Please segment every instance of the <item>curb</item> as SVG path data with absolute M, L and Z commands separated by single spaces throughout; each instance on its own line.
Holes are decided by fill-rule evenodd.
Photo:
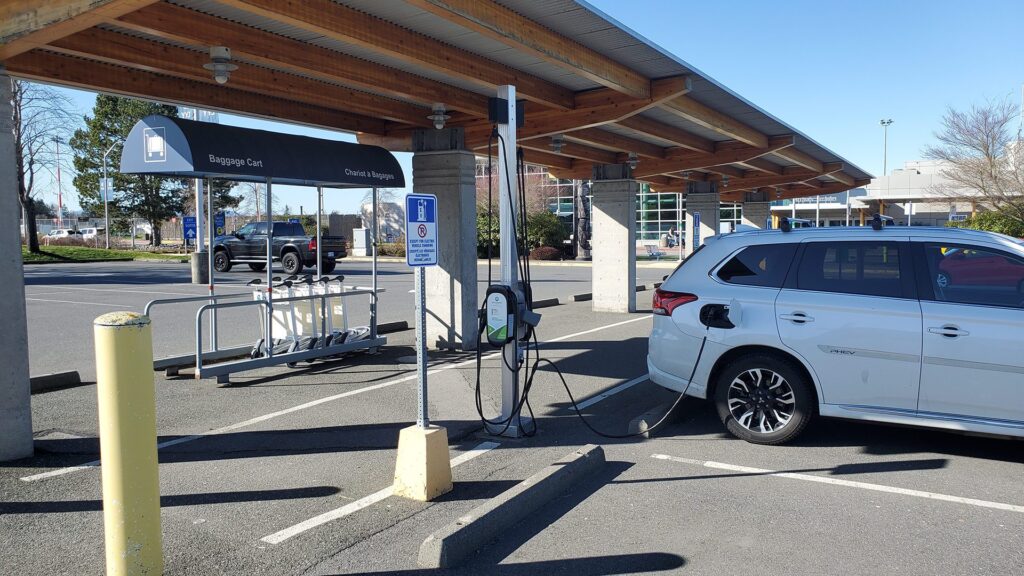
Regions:
M 672 403 L 662 404 L 650 409 L 641 415 L 630 421 L 628 429 L 628 434 L 637 434 L 641 435 L 646 439 L 651 438 L 650 428 L 654 426 L 661 418 L 666 417 L 666 413 L 672 408 Z
M 533 302 L 533 309 L 545 308 L 560 305 L 561 303 L 558 298 L 552 298 L 540 300 Z
M 533 475 L 505 492 L 477 507 L 451 524 L 433 533 L 424 540 L 419 549 L 418 563 L 421 568 L 448 568 L 456 566 L 499 535 L 527 517 L 551 500 L 569 490 L 574 484 L 591 476 L 593 472 L 605 464 L 605 457 L 602 447 L 595 445 L 586 445 Z
M 30 386 L 31 394 L 35 394 L 45 392 L 67 388 L 81 385 L 81 379 L 78 371 L 60 372 L 30 377 Z

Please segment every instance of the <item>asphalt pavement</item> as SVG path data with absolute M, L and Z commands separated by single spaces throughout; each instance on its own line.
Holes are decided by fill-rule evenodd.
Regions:
M 26 303 L 29 328 L 30 368 L 32 376 L 78 369 L 84 382 L 95 381 L 92 323 L 97 316 L 116 310 L 142 312 L 147 302 L 157 299 L 207 295 L 205 285 L 192 285 L 188 263 L 135 262 L 35 265 L 25 267 Z M 196 312 L 204 302 L 155 307 L 152 315 L 154 353 L 157 358 L 194 352 Z M 378 274 L 379 286 L 385 290 L 379 301 L 379 322 L 406 321 L 412 325 L 414 318 L 413 273 L 403 262 L 380 262 Z M 561 298 L 592 291 L 590 266 L 567 263 L 563 265 L 539 264 L 532 267 L 534 299 Z M 218 317 L 218 341 L 224 347 L 252 344 L 261 332 L 255 307 L 221 311 Z M 253 279 L 265 279 L 265 272 L 252 272 L 245 266 L 235 266 L 231 272 L 215 274 L 218 293 L 250 293 L 245 283 Z M 370 286 L 371 264 L 367 261 L 343 260 L 333 275 L 345 275 L 345 285 Z M 654 283 L 671 271 L 669 263 L 638 265 L 637 283 Z M 369 321 L 369 300 L 368 296 L 353 299 L 350 309 L 352 325 L 366 325 Z M 478 272 L 479 293 L 482 299 L 487 283 L 487 262 L 481 262 Z M 285 276 L 283 270 L 275 269 L 275 274 Z M 495 262 L 494 275 L 499 274 Z

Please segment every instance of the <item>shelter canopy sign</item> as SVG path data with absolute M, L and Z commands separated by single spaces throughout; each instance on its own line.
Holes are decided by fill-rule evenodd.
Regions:
M 240 181 L 271 181 L 284 184 L 336 187 L 405 187 L 404 176 L 398 162 L 391 153 L 381 147 L 270 132 L 155 115 L 140 120 L 133 128 L 124 145 L 121 162 L 121 173 L 155 174 L 195 178 L 211 176 Z

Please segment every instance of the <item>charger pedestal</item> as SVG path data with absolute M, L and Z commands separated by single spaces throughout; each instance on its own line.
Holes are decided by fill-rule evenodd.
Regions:
M 446 428 L 434 425 L 423 427 L 414 425 L 400 430 L 397 460 L 393 488 L 394 495 L 421 501 L 429 501 L 452 490 L 453 486 Z

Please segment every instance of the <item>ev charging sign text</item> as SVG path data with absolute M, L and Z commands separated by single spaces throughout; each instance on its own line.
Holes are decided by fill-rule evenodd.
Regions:
M 406 217 L 406 245 L 407 265 L 414 267 L 436 266 L 438 262 L 437 219 L 437 199 L 435 195 L 419 194 L 411 194 L 406 197 L 405 209 Z

